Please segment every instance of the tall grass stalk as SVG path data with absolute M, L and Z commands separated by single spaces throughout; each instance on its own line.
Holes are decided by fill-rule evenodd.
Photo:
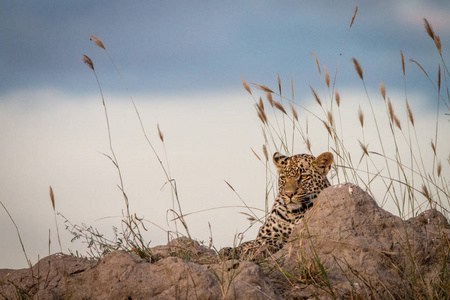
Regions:
M 0 203 L 0 204 L 3 208 L 7 214 L 15 228 L 24 256 L 25 256 L 26 262 L 31 271 L 32 269 L 32 267 L 31 262 L 28 257 L 26 252 L 25 247 L 22 240 L 19 229 L 13 218 L 8 210 L 1 200 Z
M 438 158 L 436 149 L 439 145 L 439 118 L 436 117 L 435 130 L 431 145 L 433 156 L 430 172 L 425 166 L 422 153 L 420 140 L 417 133 L 413 113 L 408 100 L 406 81 L 406 71 L 404 55 L 401 50 L 400 55 L 405 91 L 404 100 L 407 119 L 403 126 L 386 91 L 384 84 L 380 81 L 380 91 L 385 107 L 389 131 L 388 136 L 379 121 L 380 115 L 375 110 L 372 99 L 369 93 L 361 65 L 357 59 L 352 58 L 353 65 L 357 74 L 361 81 L 371 113 L 371 120 L 376 132 L 377 145 L 382 152 L 377 152 L 372 145 L 369 149 L 369 143 L 366 138 L 365 129 L 366 120 L 360 107 L 358 113 L 363 141 L 359 141 L 362 153 L 359 163 L 355 164 L 352 159 L 353 155 L 348 147 L 348 142 L 344 138 L 340 111 L 341 97 L 336 91 L 336 71 L 333 85 L 329 85 L 329 75 L 325 67 L 321 69 L 317 55 L 313 53 L 319 75 L 324 76 L 325 88 L 329 91 L 327 96 L 322 98 L 311 85 L 310 90 L 322 113 L 322 117 L 303 106 L 290 99 L 262 84 L 252 84 L 258 89 L 267 94 L 267 102 L 273 107 L 271 118 L 267 115 L 262 98 L 254 94 L 242 78 L 242 83 L 254 100 L 258 115 L 261 120 L 265 142 L 264 146 L 272 150 L 292 152 L 295 133 L 299 133 L 309 151 L 311 147 L 307 126 L 305 135 L 304 125 L 299 122 L 307 118 L 297 112 L 296 107 L 324 125 L 329 137 L 333 143 L 331 149 L 337 156 L 333 177 L 339 182 L 342 174 L 345 181 L 352 181 L 357 184 L 362 184 L 374 197 L 374 182 L 380 182 L 385 188 L 386 194 L 382 197 L 381 206 L 389 202 L 395 204 L 398 214 L 403 217 L 416 214 L 426 208 L 416 196 L 424 196 L 427 200 L 427 207 L 438 208 L 445 213 L 448 212 L 449 198 L 449 188 L 446 182 L 442 177 L 442 163 Z M 450 101 L 443 98 L 441 91 L 449 87 L 442 88 L 443 82 L 447 82 L 448 73 L 439 71 L 436 88 L 438 100 L 443 101 L 447 105 Z M 283 124 L 284 119 L 289 119 L 293 124 L 291 128 L 291 139 L 286 138 L 287 127 L 281 128 L 275 124 Z M 281 101 L 272 101 L 272 94 L 289 103 L 291 108 L 291 115 Z M 393 151 L 390 155 L 385 145 L 387 137 L 391 137 Z M 327 97 L 338 105 L 338 114 L 332 109 L 333 105 L 328 104 Z M 411 60 L 421 69 L 430 81 L 432 81 L 425 70 L 418 62 Z M 365 171 L 358 168 L 363 158 L 365 162 Z M 404 158 L 403 145 L 408 149 L 408 158 Z M 422 188 L 416 187 L 416 180 L 422 183 Z M 446 70 L 445 61 L 442 61 L 443 67 L 437 70 Z M 437 114 L 442 113 L 438 103 L 437 108 Z M 281 85 L 279 81 L 277 90 L 281 91 Z M 350 24 L 353 24 L 357 8 Z M 384 162 L 380 164 L 377 157 L 381 158 Z M 441 47 L 440 43 L 436 43 L 437 47 Z M 293 92 L 293 85 L 291 80 L 291 89 Z M 413 145 L 413 136 L 415 141 Z
M 125 89 L 132 104 L 139 122 L 142 132 L 147 143 L 150 147 L 152 151 L 159 163 L 163 171 L 167 181 L 170 185 L 172 190 L 172 195 L 175 199 L 177 203 L 178 209 L 178 215 L 187 235 L 191 238 L 188 226 L 184 218 L 179 197 L 175 179 L 170 176 L 170 170 L 164 166 L 164 164 L 148 136 L 138 109 L 134 100 L 122 75 L 112 57 L 107 50 L 102 41 L 93 35 L 89 35 L 92 41 L 99 47 L 104 50 L 104 51 L 110 60 L 116 71 Z M 175 211 L 175 207 L 171 210 Z
M 450 213 L 450 193 L 448 181 L 444 176 L 443 168 L 438 149 L 443 145 L 441 140 L 442 132 L 449 130 L 440 128 L 440 120 L 443 109 L 440 103 L 444 103 L 448 116 L 450 111 L 450 96 L 448 85 L 448 69 L 442 54 L 442 45 L 438 36 L 432 29 L 431 25 L 425 19 L 425 27 L 435 44 L 441 59 L 441 64 L 438 68 L 436 81 L 432 80 L 429 74 L 421 64 L 412 58 L 410 62 L 418 66 L 435 89 L 437 98 L 434 130 L 431 140 L 431 157 L 429 165 L 424 161 L 425 153 L 417 131 L 417 124 L 408 97 L 406 81 L 406 70 L 404 53 L 400 50 L 400 61 L 403 80 L 406 123 L 401 121 L 383 83 L 380 80 L 380 92 L 385 109 L 384 114 L 376 109 L 368 88 L 361 65 L 356 58 L 350 59 L 361 82 L 371 115 L 371 120 L 367 120 L 360 105 L 357 114 L 357 119 L 361 128 L 362 141 L 357 139 L 362 153 L 354 156 L 355 149 L 350 148 L 350 138 L 345 138 L 341 113 L 341 96 L 336 90 L 336 80 L 343 49 L 340 54 L 332 85 L 330 85 L 330 76 L 325 66 L 321 68 L 316 54 L 312 52 L 322 84 L 323 97 L 310 85 L 312 97 L 318 105 L 317 109 L 320 113 L 313 113 L 313 109 L 308 109 L 294 101 L 293 84 L 291 80 L 292 99 L 282 96 L 280 79 L 278 82 L 278 94 L 269 87 L 261 84 L 253 84 L 257 89 L 266 94 L 267 101 L 273 109 L 270 117 L 266 113 L 264 103 L 257 93 L 252 92 L 247 83 L 242 79 L 243 86 L 253 98 L 258 116 L 262 122 L 264 146 L 272 150 L 294 152 L 295 135 L 299 134 L 307 149 L 311 154 L 311 142 L 308 131 L 308 122 L 302 123 L 310 117 L 319 124 L 323 124 L 329 139 L 329 147 L 337 157 L 333 170 L 332 181 L 351 181 L 364 187 L 383 206 L 389 203 L 394 205 L 398 214 L 403 220 L 403 230 L 406 238 L 404 251 L 409 257 L 409 261 L 402 271 L 410 289 L 404 294 L 416 298 L 426 298 L 431 299 L 448 297 L 449 293 L 445 290 L 450 284 L 450 277 L 447 266 L 449 251 L 442 252 L 442 269 L 440 275 L 441 281 L 430 285 L 422 275 L 416 264 L 417 247 L 414 234 L 407 231 L 406 219 L 417 215 L 427 209 L 436 209 L 448 217 Z M 311 244 L 314 255 L 313 259 L 322 280 L 312 283 L 318 287 L 325 287 L 331 297 L 338 297 L 327 276 L 327 271 Z M 374 127 L 376 145 L 370 145 L 366 130 Z M 384 193 L 380 199 L 374 190 L 384 187 Z M 290 120 L 292 126 L 280 128 L 279 124 L 285 124 L 283 120 Z M 443 235 L 441 242 L 443 249 L 450 243 Z M 303 275 L 307 274 L 306 264 L 301 263 Z M 290 104 L 290 114 L 282 100 Z M 357 11 L 356 7 L 349 30 L 353 23 Z M 279 96 L 280 101 L 273 101 L 272 96 Z M 372 290 L 371 284 L 360 278 Z M 386 123 L 380 122 L 384 117 L 388 119 Z M 335 101 L 338 110 L 332 109 Z M 360 157 L 358 162 L 353 161 L 354 157 Z M 364 166 L 359 168 L 364 159 Z M 450 165 L 450 158 L 446 167 Z
M 120 183 L 119 188 L 123 194 L 126 206 L 127 214 L 128 221 L 130 219 L 130 215 L 128 198 L 126 196 L 122 176 L 120 167 L 113 147 L 111 133 L 110 124 L 106 105 L 102 89 L 99 79 L 95 70 L 94 65 L 91 59 L 87 56 L 83 54 L 82 60 L 93 72 L 97 83 L 102 101 L 102 105 L 103 105 L 107 129 L 108 138 L 109 146 L 111 153 L 112 157 L 106 154 L 103 154 L 110 159 L 116 168 L 118 175 Z
M 100 247 L 99 252 L 103 254 L 115 249 L 123 249 L 135 252 L 140 256 L 151 261 L 152 259 L 152 254 L 141 233 L 141 229 L 146 230 L 141 218 L 138 218 L 136 214 L 132 215 L 130 212 L 129 202 L 128 197 L 125 191 L 120 165 L 119 165 L 113 146 L 110 125 L 107 108 L 100 82 L 99 80 L 92 61 L 88 56 L 83 55 L 82 60 L 94 73 L 101 97 L 104 110 L 108 136 L 109 146 L 112 156 L 103 153 L 114 165 L 118 173 L 119 181 L 119 188 L 123 196 L 126 207 L 126 212 L 124 216 L 122 231 L 123 240 L 110 244 L 108 240 L 103 240 L 103 236 L 91 227 L 83 226 L 73 226 L 69 231 L 77 238 L 83 237 L 89 241 L 89 247 L 93 243 L 97 241 Z
M 57 221 L 57 215 L 55 205 L 55 199 L 53 190 L 51 186 L 49 188 L 49 193 L 51 201 L 54 214 L 54 218 L 57 234 L 58 242 L 60 249 L 61 254 L 62 252 L 62 247 L 60 239 L 59 228 Z M 50 240 L 49 238 L 49 242 L 50 244 Z

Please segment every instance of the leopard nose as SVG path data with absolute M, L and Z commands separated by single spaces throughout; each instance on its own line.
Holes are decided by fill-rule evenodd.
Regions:
M 291 199 L 293 197 L 293 193 L 291 192 L 286 192 L 286 196 L 287 196 Z

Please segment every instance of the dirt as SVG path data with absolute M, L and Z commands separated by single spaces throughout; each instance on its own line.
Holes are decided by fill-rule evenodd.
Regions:
M 186 238 L 175 239 L 166 245 L 151 248 L 156 262 L 150 263 L 134 254 L 120 251 L 115 251 L 98 260 L 91 260 L 58 253 L 42 259 L 30 269 L 11 270 L 0 269 L 0 295 L 5 299 L 307 299 L 311 298 L 328 299 L 410 299 L 424 297 L 444 298 L 448 296 L 450 285 L 450 227 L 444 216 L 435 210 L 428 210 L 415 217 L 404 221 L 379 207 L 371 197 L 356 185 L 343 184 L 328 188 L 321 193 L 316 204 L 306 215 L 303 223 L 298 225 L 292 236 L 292 240 L 281 250 L 263 260 L 253 261 L 221 260 L 214 251 Z

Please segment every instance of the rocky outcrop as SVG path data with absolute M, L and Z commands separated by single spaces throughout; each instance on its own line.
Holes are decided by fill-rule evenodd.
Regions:
M 6 269 L 0 270 L 0 296 L 6 299 L 221 299 L 307 299 L 311 297 L 327 298 L 399 299 L 420 297 L 426 295 L 441 298 L 448 296 L 450 285 L 450 264 L 449 255 L 450 227 L 443 215 L 434 210 L 429 210 L 415 217 L 405 221 L 381 209 L 369 195 L 350 183 L 327 188 L 320 195 L 316 204 L 306 215 L 303 223 L 296 228 L 291 241 L 280 251 L 264 260 L 254 262 L 233 260 L 223 261 L 210 249 L 186 238 L 176 239 L 166 245 L 151 248 L 156 262 L 150 263 L 134 254 L 115 251 L 96 261 L 60 254 L 54 254 L 39 261 L 32 269 L 10 270 Z
M 224 261 L 218 264 L 218 258 L 213 251 L 201 246 L 197 242 L 183 238 L 172 241 L 167 246 L 158 246 L 152 249 L 155 256 L 159 258 L 158 262 L 150 263 L 134 254 L 118 251 L 112 252 L 100 260 L 96 261 L 60 254 L 54 254 L 39 261 L 32 269 L 10 270 L 4 269 L 0 271 L 0 296 L 7 299 L 23 298 L 28 299 L 257 299 L 276 298 L 271 286 L 270 280 L 256 264 L 246 261 Z
M 429 294 L 432 290 L 449 294 L 450 282 L 450 227 L 444 216 L 435 210 L 428 210 L 417 216 L 404 221 L 379 207 L 371 197 L 357 186 L 350 184 L 331 186 L 320 194 L 320 201 L 307 214 L 303 223 L 298 226 L 293 234 L 294 241 L 277 253 L 276 257 L 282 260 L 281 266 L 285 271 L 298 276 L 298 281 L 306 283 L 314 281 L 323 289 L 322 293 L 339 298 L 361 296 L 365 299 L 410 299 Z M 298 297 L 308 295 L 311 289 L 310 284 L 299 284 L 297 289 L 306 288 L 306 293 L 296 293 Z

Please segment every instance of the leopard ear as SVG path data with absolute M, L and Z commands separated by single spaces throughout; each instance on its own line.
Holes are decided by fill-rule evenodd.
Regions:
M 320 174 L 325 176 L 329 172 L 331 164 L 333 163 L 334 159 L 333 155 L 329 152 L 327 152 L 320 154 L 314 161 L 314 165 L 318 170 L 320 173 Z
M 278 152 L 276 152 L 275 154 L 274 152 L 273 159 L 274 164 L 277 168 L 279 172 L 280 170 L 285 163 L 286 163 L 286 159 L 287 157 L 283 155 Z

